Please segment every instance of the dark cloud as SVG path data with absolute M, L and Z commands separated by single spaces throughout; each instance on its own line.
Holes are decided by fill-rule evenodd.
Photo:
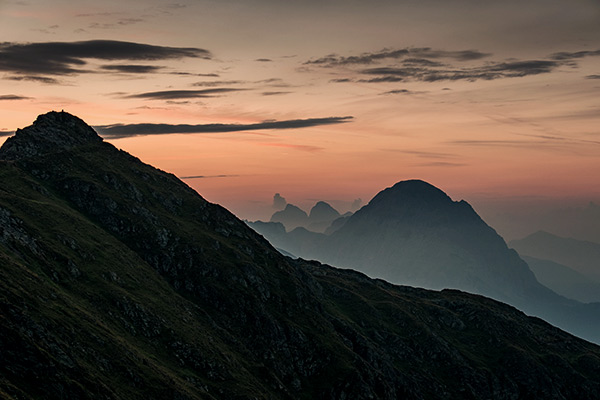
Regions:
M 364 83 L 372 83 L 393 82 L 401 82 L 405 80 L 404 77 L 387 75 L 388 76 L 375 77 L 377 78 L 363 79 L 359 80 L 359 82 Z
M 258 58 L 260 59 L 256 59 L 255 61 L 260 62 L 272 62 L 273 60 L 266 58 Z
M 349 78 L 339 78 L 335 79 L 332 79 L 328 82 L 336 83 L 340 83 L 353 82 L 353 80 Z
M 345 117 L 336 117 L 316 118 L 276 121 L 268 121 L 252 124 L 202 124 L 194 125 L 182 124 L 178 125 L 142 123 L 143 124 L 119 124 L 96 126 L 95 128 L 104 138 L 120 138 L 145 135 L 180 134 L 199 133 L 219 133 L 258 130 L 287 129 L 294 129 L 335 124 L 351 122 L 353 117 L 347 116 Z
M 30 75 L 27 75 L 23 76 L 11 76 L 3 78 L 6 79 L 18 81 L 29 81 L 47 84 L 58 84 L 60 81 L 54 78 L 47 77 L 41 76 Z
M 214 73 L 194 73 L 178 71 L 172 71 L 174 72 L 169 72 L 169 74 L 174 75 L 188 76 L 205 77 L 218 77 L 221 75 Z
M 261 84 L 265 86 L 281 88 L 287 87 L 291 87 L 292 86 L 279 78 L 271 78 L 269 79 L 268 79 L 256 81 L 253 83 Z
M 286 207 L 287 203 L 286 199 L 279 194 L 281 193 L 275 193 L 274 197 L 273 195 L 273 200 L 272 207 L 277 210 L 282 210 Z
M 246 89 L 224 88 L 213 88 L 215 89 L 192 90 L 172 90 L 164 91 L 148 92 L 123 96 L 123 98 L 133 98 L 155 100 L 171 100 L 176 99 L 199 98 L 215 97 L 217 95 L 225 93 L 245 90 Z
M 0 100 L 23 100 L 32 99 L 29 97 L 21 96 L 17 95 L 10 94 L 8 95 L 0 95 Z
M 384 50 L 372 53 L 364 53 L 358 56 L 339 56 L 335 54 L 331 54 L 324 57 L 313 60 L 306 61 L 304 64 L 310 65 L 333 66 L 337 65 L 368 64 L 384 60 L 401 59 L 407 57 L 414 59 L 427 59 L 431 58 L 436 59 L 442 58 L 451 59 L 459 61 L 465 61 L 478 60 L 492 55 L 474 50 L 453 51 L 435 50 L 428 48 L 406 48 L 398 50 Z
M 593 75 L 589 75 L 584 78 L 588 79 L 600 79 L 600 74 L 597 74 Z
M 439 67 L 444 66 L 444 64 L 439 62 L 421 58 L 410 58 L 402 61 L 402 64 L 406 65 L 415 66 L 435 67 Z
M 0 137 L 9 137 L 14 135 L 15 133 L 15 131 L 8 131 L 0 130 Z
M 407 48 L 396 50 L 385 49 L 381 51 L 366 53 L 356 56 L 344 56 L 333 54 L 307 61 L 303 64 L 340 69 L 346 77 L 329 81 L 334 83 L 345 82 L 384 83 L 410 81 L 432 82 L 466 80 L 466 81 L 489 80 L 520 77 L 550 73 L 562 66 L 576 67 L 578 59 L 587 57 L 600 56 L 600 50 L 590 50 L 574 52 L 559 52 L 540 59 L 526 60 L 510 59 L 506 61 L 492 61 L 484 62 L 483 59 L 492 55 L 476 50 L 449 51 L 424 48 Z M 359 74 L 362 78 L 348 76 L 349 70 Z M 595 75 L 588 75 L 587 79 L 597 79 Z
M 100 67 L 103 70 L 116 72 L 123 73 L 137 74 L 154 73 L 164 68 L 160 66 L 140 65 L 105 65 Z
M 364 69 L 361 73 L 367 75 L 379 75 L 378 77 L 364 80 L 364 82 L 389 82 L 414 80 L 418 81 L 431 82 L 447 80 L 464 80 L 473 81 L 481 79 L 486 80 L 491 80 L 503 78 L 520 77 L 548 73 L 562 65 L 558 61 L 542 60 L 529 60 L 527 61 L 518 61 L 498 63 L 490 63 L 477 67 L 461 68 L 447 69 L 449 68 L 407 67 L 384 67 Z
M 158 46 L 129 42 L 106 40 L 91 40 L 93 41 L 28 43 L 24 44 L 8 42 L 0 44 L 0 70 L 20 75 L 36 76 L 41 75 L 67 75 L 85 72 L 86 59 L 95 59 L 115 61 L 120 60 L 137 60 L 150 61 L 187 58 L 211 58 L 210 51 L 198 48 L 182 48 Z
M 565 60 L 563 61 L 569 60 L 578 59 L 590 56 L 600 56 L 600 49 L 593 51 L 564 52 L 560 52 L 552 54 L 551 58 L 555 60 Z

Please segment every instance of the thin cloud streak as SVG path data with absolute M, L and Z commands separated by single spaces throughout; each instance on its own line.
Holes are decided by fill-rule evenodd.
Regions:
M 124 98 L 133 99 L 166 100 L 180 99 L 197 98 L 203 98 L 214 97 L 219 94 L 246 90 L 247 89 L 225 88 L 213 88 L 215 89 L 193 90 L 174 90 L 150 92 L 128 95 L 122 97 Z
M 0 95 L 0 101 L 5 101 L 20 100 L 24 100 L 31 99 L 31 97 L 20 96 L 18 95 L 11 94 L 7 95 Z
M 295 129 L 336 124 L 347 123 L 353 120 L 352 116 L 334 117 L 301 119 L 277 121 L 265 121 L 260 123 L 250 124 L 199 124 L 195 125 L 183 124 L 174 125 L 168 124 L 153 124 L 149 123 L 133 124 L 118 124 L 95 126 L 100 135 L 108 139 L 117 139 L 129 137 L 149 135 L 180 134 L 209 133 L 216 133 L 237 132 L 257 130 Z
M 26 75 L 24 76 L 14 76 L 4 77 L 4 79 L 12 80 L 17 81 L 29 81 L 41 83 L 46 84 L 56 84 L 60 83 L 60 81 L 56 79 L 48 77 L 31 75 Z
M 192 86 L 199 87 L 213 87 L 231 85 L 236 85 L 243 84 L 247 83 L 247 82 L 239 80 L 223 80 L 219 81 L 213 81 L 197 82 L 193 84 L 192 85 Z
M 270 96 L 283 95 L 292 93 L 293 92 L 285 91 L 267 91 L 260 94 L 263 96 Z
M 178 178 L 184 180 L 199 179 L 220 178 L 240 177 L 239 176 L 241 175 L 227 175 L 221 174 L 223 175 L 204 175 L 186 176 L 180 177 Z
M 160 66 L 140 65 L 105 65 L 100 67 L 100 69 L 112 72 L 132 74 L 142 74 L 155 73 L 164 68 L 164 67 Z
M 561 52 L 555 53 L 550 57 L 555 60 L 569 60 L 578 59 L 591 56 L 600 56 L 600 49 L 592 51 L 565 52 Z
M 418 166 L 425 167 L 445 167 L 443 168 L 450 167 L 459 167 L 468 166 L 468 164 L 462 163 L 442 162 L 432 162 L 428 163 L 418 164 Z
M 439 152 L 424 151 L 416 150 L 391 149 L 381 149 L 384 151 L 406 154 L 416 156 L 420 158 L 433 159 L 451 159 L 459 157 L 455 154 Z

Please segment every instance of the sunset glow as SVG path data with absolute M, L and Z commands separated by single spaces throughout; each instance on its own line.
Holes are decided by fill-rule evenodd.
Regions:
M 276 121 L 280 123 L 266 128 L 225 132 L 132 134 L 106 140 L 147 162 L 180 177 L 210 201 L 222 204 L 243 219 L 269 218 L 274 192 L 306 209 L 319 200 L 327 200 L 344 212 L 357 197 L 366 202 L 380 190 L 403 179 L 418 178 L 431 182 L 456 198 L 485 206 L 485 198 L 529 198 L 563 199 L 582 204 L 600 200 L 600 4 L 593 0 L 516 2 L 438 1 L 333 1 L 292 4 L 267 0 L 236 1 L 185 0 L 175 3 L 156 1 L 0 1 L 3 42 L 0 46 L 0 145 L 12 131 L 30 125 L 38 114 L 63 109 L 96 126 L 139 124 L 197 125 L 218 124 L 244 126 Z M 295 128 L 292 121 L 309 120 L 303 127 Z M 121 51 L 122 42 L 135 44 Z

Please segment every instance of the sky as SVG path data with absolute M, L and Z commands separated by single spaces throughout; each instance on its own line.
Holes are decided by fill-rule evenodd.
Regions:
M 331 0 L 292 2 L 269 0 L 90 1 L 32 0 L 0 0 L 0 144 L 17 129 L 30 125 L 38 114 L 63 109 L 91 124 L 108 141 L 159 168 L 176 174 L 210 201 L 222 204 L 240 217 L 253 220 L 270 218 L 274 193 L 307 210 L 318 200 L 326 200 L 343 212 L 360 203 L 366 204 L 377 192 L 401 180 L 419 178 L 436 185 L 456 200 L 466 199 L 492 223 L 503 226 L 501 234 L 518 236 L 535 227 L 509 227 L 511 218 L 517 223 L 524 213 L 548 211 L 554 207 L 584 207 L 592 201 L 600 204 L 600 2 L 596 0 L 533 0 L 529 1 L 447 0 Z

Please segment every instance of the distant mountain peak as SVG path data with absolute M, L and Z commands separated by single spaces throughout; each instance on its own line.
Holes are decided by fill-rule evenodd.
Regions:
M 423 199 L 438 199 L 447 201 L 451 201 L 450 197 L 446 195 L 443 191 L 427 182 L 421 180 L 416 179 L 412 180 L 401 181 L 386 189 L 379 193 L 371 202 L 387 197 L 393 197 L 397 198 L 422 200 Z
M 23 129 L 17 129 L 15 135 L 7 139 L 0 149 L 0 160 L 14 160 L 27 158 L 72 148 L 81 145 L 101 142 L 103 139 L 88 125 L 82 120 L 64 111 L 58 112 L 52 111 L 45 114 L 39 115 L 33 124 Z
M 284 210 L 276 212 L 271 216 L 270 222 L 280 222 L 285 226 L 287 230 L 291 230 L 299 226 L 304 226 L 308 220 L 308 216 L 305 211 L 294 205 L 288 203 Z
M 449 207 L 454 207 L 455 203 L 450 197 L 441 190 L 434 186 L 422 180 L 409 180 L 405 181 L 401 181 L 392 186 L 380 192 L 365 206 L 355 214 L 373 213 L 380 214 L 386 218 L 400 215 L 405 216 L 409 213 L 423 214 L 427 210 L 432 210 L 441 211 L 445 210 Z
M 334 209 L 331 205 L 324 201 L 318 201 L 312 208 L 310 211 L 309 218 L 312 222 L 320 222 L 326 220 L 331 220 L 341 217 L 338 211 Z

